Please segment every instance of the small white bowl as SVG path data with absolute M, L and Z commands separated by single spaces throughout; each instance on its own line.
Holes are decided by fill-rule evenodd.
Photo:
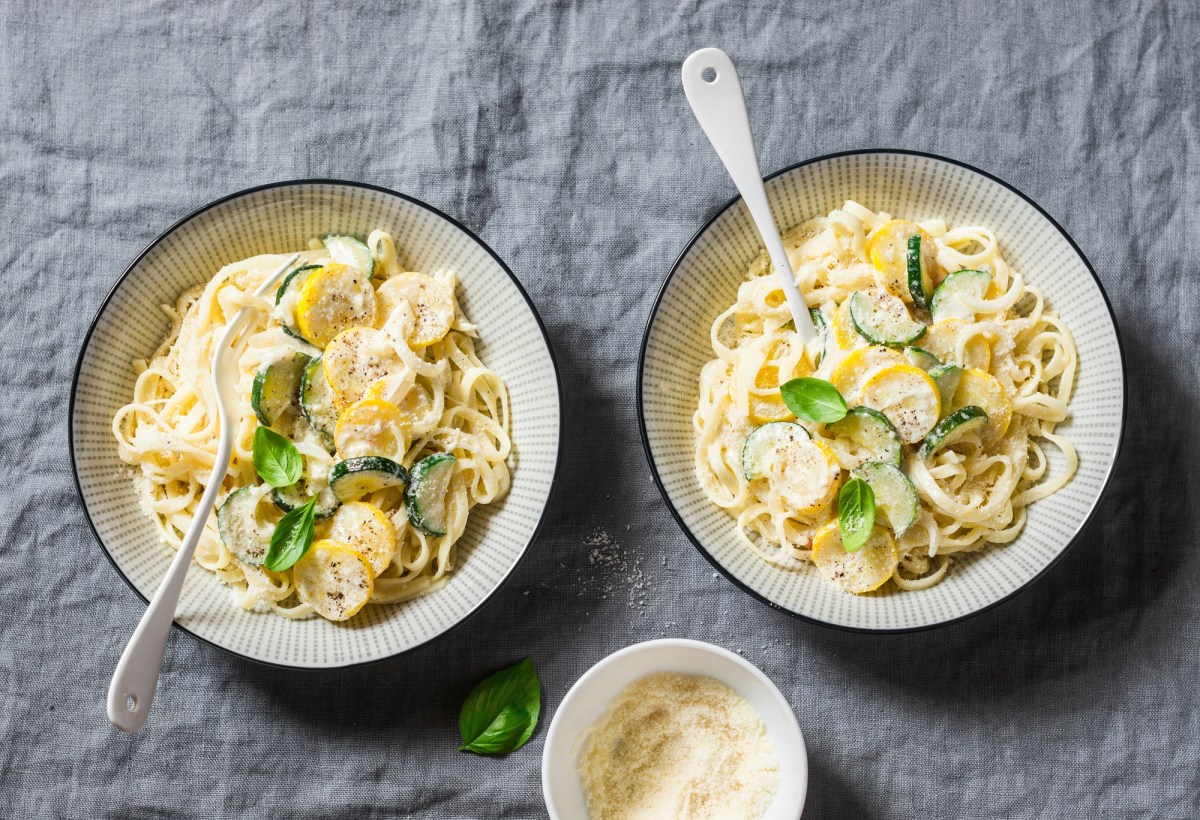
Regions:
M 542 782 L 545 801 L 551 820 L 574 820 L 587 817 L 586 800 L 577 770 L 578 756 L 590 728 L 601 718 L 615 696 L 628 685 L 652 673 L 667 672 L 708 676 L 724 683 L 748 701 L 761 715 L 778 757 L 780 777 L 778 792 L 762 820 L 794 820 L 801 815 L 806 797 L 808 778 L 808 760 L 802 733 L 791 706 L 773 682 L 753 664 L 732 652 L 704 642 L 682 639 L 660 639 L 632 645 L 603 659 L 582 676 L 565 696 L 551 723 L 545 741 L 542 765 Z

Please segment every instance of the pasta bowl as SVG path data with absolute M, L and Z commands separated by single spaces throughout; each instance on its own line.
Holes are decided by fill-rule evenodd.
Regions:
M 859 151 L 824 156 L 795 165 L 769 177 L 765 184 L 777 221 L 783 230 L 841 207 L 848 199 L 911 220 L 941 219 L 952 225 L 987 225 L 995 234 L 1010 266 L 1039 288 L 1073 333 L 1079 355 L 1068 419 L 1055 429 L 1076 445 L 1079 471 L 1063 489 L 1029 506 L 1024 528 L 1013 542 L 955 556 L 945 580 L 925 590 L 901 592 L 888 585 L 868 595 L 852 595 L 834 586 L 811 564 L 794 568 L 770 564 L 753 553 L 738 536 L 733 518 L 709 499 L 696 476 L 693 418 L 698 406 L 700 370 L 714 356 L 710 333 L 715 318 L 732 305 L 762 244 L 747 211 L 737 198 L 721 208 L 685 247 L 663 285 L 648 320 L 639 363 L 637 403 L 643 441 L 654 477 L 675 519 L 702 555 L 739 587 L 770 606 L 820 624 L 862 631 L 908 631 L 954 622 L 998 604 L 1039 577 L 1071 547 L 1100 502 L 1121 446 L 1126 402 L 1123 352 L 1113 312 L 1096 274 L 1076 244 L 1049 215 L 1025 195 L 995 177 L 961 163 L 932 155 L 901 151 Z M 1046 448 L 1051 470 L 1062 463 L 1055 448 Z
M 503 501 L 474 508 L 459 542 L 455 569 L 444 589 L 404 603 L 366 606 L 353 620 L 338 624 L 319 618 L 298 621 L 246 611 L 233 604 L 229 590 L 213 575 L 193 566 L 185 582 L 175 621 L 179 629 L 220 648 L 255 661 L 287 667 L 340 667 L 380 660 L 418 647 L 460 624 L 492 597 L 523 557 L 536 534 L 556 477 L 561 425 L 560 391 L 553 353 L 537 311 L 512 271 L 486 244 L 459 222 L 416 199 L 371 185 L 327 180 L 307 180 L 266 185 L 237 193 L 205 206 L 168 229 L 131 263 L 101 305 L 83 343 L 75 372 L 69 416 L 71 454 L 78 490 L 97 541 L 121 578 L 144 600 L 154 593 L 173 556 L 139 502 L 131 471 L 118 457 L 111 422 L 116 411 L 131 398 L 135 376 L 133 360 L 150 358 L 172 325 L 161 305 L 173 305 L 182 292 L 207 282 L 223 265 L 263 253 L 280 253 L 305 248 L 311 238 L 333 233 L 364 236 L 376 227 L 392 233 L 408 269 L 457 274 L 459 303 L 479 330 L 478 352 L 507 384 L 511 408 L 512 486 Z

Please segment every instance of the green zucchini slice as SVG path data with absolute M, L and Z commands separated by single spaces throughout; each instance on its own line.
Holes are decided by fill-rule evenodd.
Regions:
M 446 497 L 456 457 L 449 453 L 438 453 L 426 457 L 416 464 L 413 469 L 411 482 L 405 492 L 405 501 L 410 523 L 427 534 L 441 536 L 446 534 Z
M 285 278 L 277 290 L 275 301 L 276 306 L 286 302 L 286 313 L 294 317 L 296 304 L 300 291 L 313 273 L 322 267 L 318 265 L 306 265 L 290 272 Z M 281 319 L 280 325 L 285 334 L 299 341 L 312 345 L 313 343 L 302 335 L 296 327 Z
M 962 373 L 962 368 L 953 364 L 937 366 L 928 372 L 938 388 L 941 405 L 944 411 L 949 409 L 952 405 L 952 400 L 959 383 Z
M 797 440 L 808 440 L 812 437 L 803 426 L 793 422 L 770 422 L 755 429 L 747 437 L 742 450 L 742 467 L 745 478 L 750 481 L 763 477 L 766 457 L 777 448 Z
M 927 458 L 944 448 L 959 442 L 968 434 L 979 431 L 987 424 L 988 418 L 987 413 L 978 406 L 968 405 L 953 412 L 936 425 L 923 441 L 918 451 L 921 458 Z
M 860 462 L 877 461 L 889 463 L 899 467 L 903 457 L 903 444 L 897 430 L 883 413 L 864 405 L 858 405 L 848 410 L 845 418 L 827 426 L 826 430 L 837 438 L 857 445 L 856 457 Z
M 991 274 L 984 271 L 966 269 L 949 274 L 938 287 L 933 296 L 931 308 L 932 318 L 935 323 L 951 319 L 958 319 L 970 322 L 975 320 L 975 312 L 967 303 L 966 297 L 977 300 L 984 298 L 992 282 Z
M 882 512 L 897 537 L 903 535 L 917 520 L 919 513 L 919 497 L 916 489 L 912 482 L 899 467 L 891 463 L 875 462 L 867 462 L 852 470 L 852 475 L 867 482 L 874 493 L 877 511 Z
M 375 272 L 375 260 L 370 250 L 365 243 L 355 237 L 343 235 L 329 235 L 324 238 L 323 242 L 327 250 L 334 261 L 356 268 L 366 274 L 369 279 Z
M 387 458 L 376 456 L 366 456 L 348 459 L 337 463 L 330 469 L 329 484 L 334 494 L 343 502 L 355 501 L 365 495 L 387 487 L 407 485 L 410 478 L 403 466 Z
M 307 265 L 295 269 L 287 274 L 278 288 L 276 293 L 275 304 L 279 305 L 286 296 L 296 296 L 313 271 L 319 269 L 321 265 Z
M 325 438 L 327 444 L 332 444 L 338 418 L 338 413 L 332 389 L 327 381 L 321 357 L 319 356 L 310 361 L 305 367 L 301 377 L 299 392 L 299 403 L 303 415 L 311 427 Z
M 913 319 L 902 301 L 892 294 L 881 290 L 869 291 L 855 291 L 848 299 L 850 317 L 857 332 L 872 344 L 899 348 L 914 344 L 927 330 L 926 325 Z
M 820 351 L 816 363 L 818 366 L 825 356 L 828 345 L 828 323 L 823 312 L 818 308 L 810 308 L 809 313 L 820 340 Z
M 933 354 L 923 348 L 915 346 L 909 346 L 904 349 L 904 354 L 911 364 L 928 372 L 942 365 L 941 361 Z
M 298 409 L 298 398 L 301 379 L 305 369 L 313 359 L 309 356 L 299 352 L 292 352 L 270 363 L 263 365 L 255 375 L 251 391 L 251 405 L 260 423 L 265 426 L 274 426 L 288 410 Z
M 930 297 L 934 294 L 933 273 L 930 269 L 930 263 L 933 253 L 923 253 L 922 242 L 922 236 L 918 233 L 908 237 L 906 247 L 906 256 L 907 284 L 914 306 L 924 309 L 928 309 L 930 305 Z
M 322 520 L 332 516 L 341 505 L 341 501 L 334 493 L 328 483 L 311 481 L 307 475 L 295 484 L 275 489 L 272 494 L 272 499 L 279 508 L 287 512 L 305 504 L 313 497 L 315 484 L 317 501 L 314 507 L 314 515 L 317 520 Z
M 258 496 L 254 492 L 257 488 L 253 486 L 246 486 L 231 492 L 217 509 L 218 532 L 222 542 L 241 562 L 253 565 L 261 565 L 269 549 L 273 528 L 262 524 L 257 515 Z

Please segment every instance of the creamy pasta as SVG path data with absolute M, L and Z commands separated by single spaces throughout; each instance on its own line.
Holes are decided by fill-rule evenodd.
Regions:
M 954 554 L 1013 541 L 1024 527 L 1027 506 L 1065 486 L 1079 464 L 1074 446 L 1054 429 L 1066 419 L 1079 356 L 1070 331 L 1035 287 L 1004 261 L 995 233 L 983 226 L 948 227 L 941 219 L 914 224 L 851 202 L 786 232 L 783 244 L 820 333 L 808 351 L 802 344 L 765 251 L 751 265 L 735 303 L 714 320 L 710 334 L 714 357 L 701 371 L 698 409 L 694 415 L 696 473 L 707 498 L 730 513 L 738 539 L 762 561 L 795 570 L 814 562 L 829 579 L 851 593 L 871 592 L 889 581 L 902 590 L 926 589 L 946 577 Z M 805 376 L 825 380 L 838 390 L 850 410 L 842 420 L 826 424 L 796 419 L 781 394 L 780 385 Z M 875 526 L 864 547 L 846 551 L 838 524 L 838 491 L 852 478 L 862 478 L 875 493 Z M 1046 447 L 1060 450 L 1062 468 L 1052 471 Z
M 464 532 L 471 507 L 500 500 L 510 488 L 509 406 L 505 384 L 475 353 L 477 333 L 457 302 L 454 273 L 424 274 L 403 269 L 391 236 L 377 229 L 364 242 L 345 236 L 313 241 L 271 298 L 260 299 L 253 293 L 287 256 L 266 254 L 225 266 L 205 285 L 182 294 L 174 306 L 163 306 L 174 326 L 150 360 L 133 362 L 137 375 L 132 401 L 117 412 L 111 424 L 121 459 L 134 467 L 138 495 L 168 546 L 178 549 L 211 473 L 217 447 L 217 419 L 210 385 L 214 347 L 226 324 L 244 306 L 255 311 L 240 360 L 239 407 L 233 456 L 217 511 L 208 521 L 193 560 L 228 585 L 239 608 L 297 619 L 318 614 L 336 621 L 353 616 L 365 603 L 386 604 L 412 599 L 443 587 L 455 566 L 455 545 Z M 273 531 L 285 513 L 313 501 L 314 542 L 294 566 L 277 572 L 267 568 Z M 261 425 L 289 440 L 302 458 L 302 476 L 291 486 L 271 487 L 256 471 L 252 446 Z

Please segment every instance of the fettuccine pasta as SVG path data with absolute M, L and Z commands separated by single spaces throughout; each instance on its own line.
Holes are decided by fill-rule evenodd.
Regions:
M 1079 356 L 1069 330 L 1035 287 L 1004 261 L 995 233 L 983 226 L 949 227 L 940 219 L 916 224 L 850 202 L 785 233 L 784 245 L 819 333 L 810 351 L 803 347 L 765 251 L 751 265 L 736 302 L 714 320 L 710 335 L 714 357 L 701 371 L 695 426 L 695 472 L 708 499 L 730 513 L 738 539 L 762 561 L 797 570 L 813 563 L 833 582 L 848 592 L 865 593 L 890 582 L 904 591 L 928 588 L 946 577 L 955 554 L 1013 541 L 1024 527 L 1027 506 L 1061 489 L 1077 471 L 1076 448 L 1054 428 L 1066 419 Z M 849 409 L 844 419 L 826 424 L 795 418 L 779 387 L 803 376 L 824 380 L 838 390 Z M 875 526 L 863 547 L 847 552 L 838 523 L 838 491 L 854 477 L 866 481 L 875 497 Z M 1062 468 L 1051 471 L 1048 446 L 1060 451 Z
M 151 360 L 134 362 L 137 378 L 131 402 L 119 410 L 111 423 L 121 459 L 134 467 L 139 498 L 169 547 L 178 549 L 208 481 L 217 449 L 217 423 L 210 379 L 214 347 L 227 322 L 244 306 L 255 310 L 240 363 L 239 409 L 233 457 L 218 505 L 199 542 L 194 561 L 226 584 L 239 608 L 297 619 L 317 614 L 335 621 L 351 617 L 366 604 L 398 603 L 441 589 L 455 567 L 455 545 L 465 530 L 471 508 L 503 499 L 510 486 L 509 408 L 506 386 L 475 352 L 477 333 L 457 302 L 454 273 L 424 274 L 403 269 L 391 235 L 375 230 L 365 242 L 337 235 L 313 241 L 275 292 L 264 300 L 252 294 L 288 256 L 263 255 L 225 266 L 207 284 L 182 294 L 175 305 L 164 307 L 174 326 Z M 273 531 L 284 514 L 311 501 L 316 521 L 313 544 L 293 567 L 276 572 L 266 567 Z M 303 460 L 302 477 L 291 486 L 272 487 L 257 473 L 251 448 L 261 425 L 291 441 Z

